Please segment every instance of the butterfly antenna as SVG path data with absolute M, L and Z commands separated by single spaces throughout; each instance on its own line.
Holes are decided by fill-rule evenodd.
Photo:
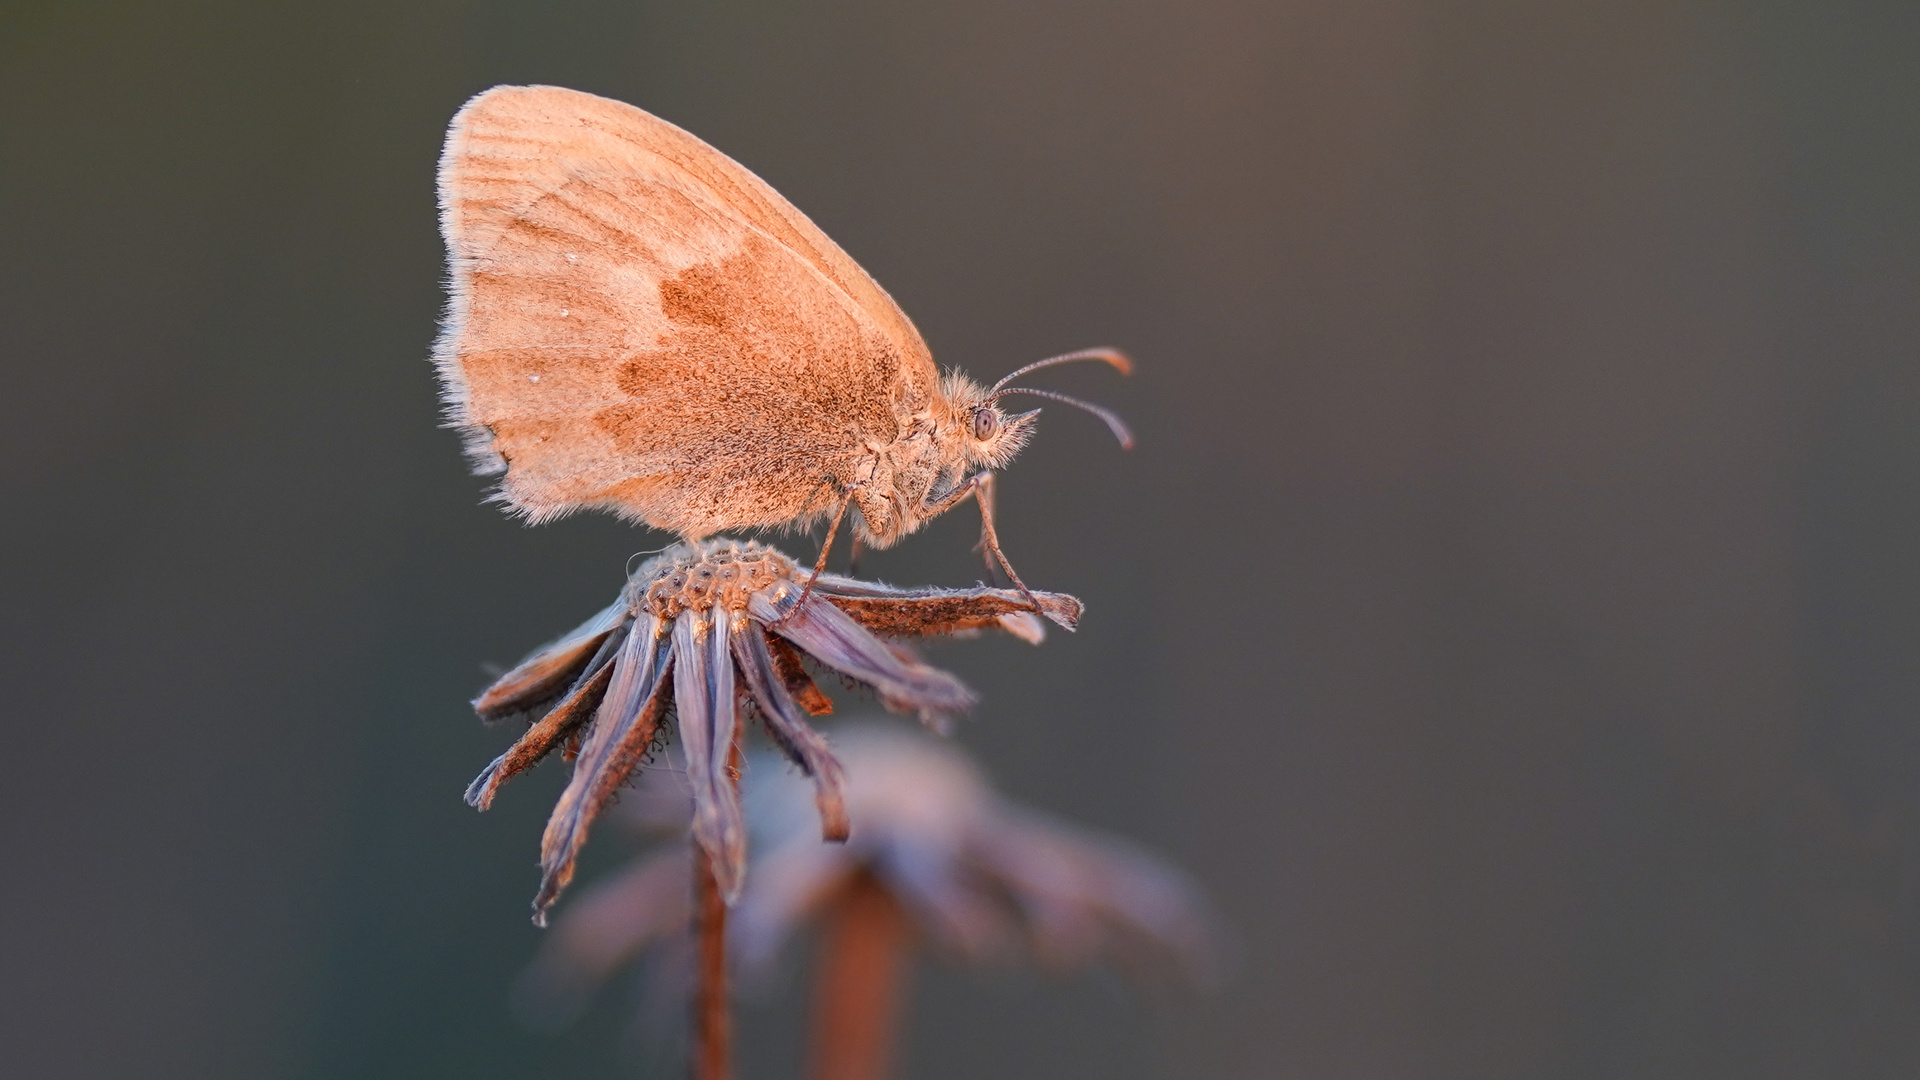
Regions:
M 1134 436 L 1122 419 L 1110 410 L 1058 392 L 1020 387 L 1008 387 L 998 390 L 987 400 L 991 401 L 1007 394 L 1026 394 L 1071 405 L 1093 414 L 1105 423 L 1124 449 L 1132 449 L 1134 445 Z
M 989 391 L 989 395 L 995 395 L 1015 379 L 1034 370 L 1067 363 L 1096 360 L 1107 363 L 1124 375 L 1131 374 L 1132 364 L 1129 358 L 1118 350 L 1107 348 L 1092 348 L 1051 357 L 1025 365 L 999 380 Z

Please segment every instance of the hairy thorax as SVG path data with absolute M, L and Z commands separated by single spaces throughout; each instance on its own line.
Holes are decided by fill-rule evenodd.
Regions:
M 928 504 L 939 494 L 951 489 L 967 470 L 967 460 L 955 443 L 951 424 L 941 424 L 925 412 L 903 424 L 903 436 L 886 446 L 874 447 L 862 471 L 870 475 L 852 488 L 853 501 L 860 515 L 856 525 L 863 544 L 881 549 L 918 530 L 930 516 Z

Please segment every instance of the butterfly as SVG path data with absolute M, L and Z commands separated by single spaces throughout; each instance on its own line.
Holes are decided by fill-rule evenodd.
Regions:
M 437 173 L 441 226 L 450 256 L 449 306 L 434 353 L 450 425 L 460 429 L 476 473 L 504 475 L 494 498 L 536 523 L 582 509 L 600 509 L 696 540 L 725 530 L 806 528 L 831 517 L 820 567 L 850 506 L 856 545 L 884 548 L 971 495 L 981 509 L 983 551 L 1027 594 L 1000 548 L 993 524 L 993 476 L 1028 442 L 1038 410 L 1009 415 L 997 403 L 1016 392 L 1074 405 L 1101 418 L 1125 447 L 1133 443 L 1126 425 L 1107 409 L 1050 391 L 1013 387 L 1010 380 L 1042 367 L 1099 360 L 1127 373 L 1130 361 L 1112 348 L 1083 350 L 1029 364 L 989 387 L 937 368 L 920 334 L 888 294 L 803 214 L 752 173 L 693 135 L 630 104 L 551 86 L 500 86 L 473 97 L 452 119 Z

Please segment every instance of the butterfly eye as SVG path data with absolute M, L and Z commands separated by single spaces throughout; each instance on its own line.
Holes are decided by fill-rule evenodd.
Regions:
M 972 436 L 977 440 L 983 441 L 991 437 L 997 430 L 999 423 L 999 416 L 996 410 L 989 407 L 976 409 L 972 417 Z

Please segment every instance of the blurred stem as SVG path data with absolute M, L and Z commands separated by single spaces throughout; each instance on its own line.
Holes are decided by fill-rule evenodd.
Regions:
M 862 871 L 831 906 L 816 972 L 814 1026 L 809 1068 L 810 1080 L 882 1080 L 887 1074 L 906 988 L 904 983 L 910 944 L 910 929 L 900 903 L 869 873 Z
M 695 915 L 698 943 L 697 978 L 692 1004 L 693 1035 L 691 1061 L 692 1080 L 728 1080 L 731 1076 L 730 1046 L 731 1026 L 727 997 L 725 947 L 726 908 L 709 858 L 697 841 L 692 846 L 695 869 Z
M 696 983 L 691 1007 L 693 1034 L 689 1069 L 693 1080 L 732 1080 L 732 1027 L 727 979 L 726 942 L 727 909 L 709 857 L 697 840 L 691 843 L 694 866 L 697 951 Z M 730 748 L 728 773 L 737 793 L 740 780 L 742 724 L 736 724 L 734 739 Z

